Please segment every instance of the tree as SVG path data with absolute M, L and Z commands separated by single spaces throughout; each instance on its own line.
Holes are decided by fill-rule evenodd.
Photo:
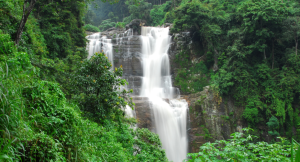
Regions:
M 28 18 L 30 14 L 33 9 L 35 4 L 38 1 L 36 0 L 29 0 L 30 2 L 28 6 L 29 7 L 26 7 L 28 2 L 26 1 L 28 0 L 25 0 L 23 6 L 23 13 L 22 18 L 19 25 L 19 28 L 18 28 L 15 40 L 15 44 L 18 45 L 21 38 L 22 34 L 23 31 Z
M 297 57 L 298 42 L 298 38 L 300 34 L 300 24 L 299 17 L 297 16 L 293 16 L 295 17 L 289 17 L 283 22 L 284 32 L 285 30 L 283 39 L 288 40 L 293 39 L 295 44 L 295 53 Z
M 278 119 L 274 116 L 272 116 L 269 120 L 269 122 L 265 123 L 268 125 L 269 131 L 268 130 L 269 135 L 273 136 L 274 137 L 280 136 L 279 135 L 279 133 L 275 130 L 278 129 L 279 125 Z
M 122 67 L 116 68 L 115 67 L 115 71 L 112 71 L 112 65 L 109 61 L 107 57 L 102 53 L 97 53 L 89 60 L 84 61 L 79 69 L 75 72 L 73 80 L 74 92 L 75 95 L 73 97 L 79 104 L 81 108 L 85 113 L 85 115 L 91 117 L 97 122 L 101 122 L 105 119 L 113 119 L 118 117 L 123 114 L 122 107 L 123 109 L 126 105 L 133 106 L 132 99 L 128 95 L 130 92 L 124 89 L 123 90 L 119 89 L 126 84 L 127 84 L 126 80 L 120 78 L 123 72 Z
M 279 39 L 282 33 L 282 29 L 281 22 L 287 18 L 288 10 L 285 4 L 278 1 L 266 0 L 262 0 L 256 1 L 252 0 L 250 1 L 245 1 L 238 10 L 241 14 L 241 18 L 243 21 L 242 25 L 245 37 L 245 44 L 249 50 L 249 53 L 253 53 L 257 50 L 263 54 L 263 57 L 266 61 L 266 51 L 267 43 L 271 45 L 270 50 L 272 61 L 271 66 L 273 70 L 274 68 L 275 49 L 275 44 Z
M 190 28 L 196 28 L 196 33 L 200 35 L 201 39 L 202 45 L 206 50 L 205 55 L 207 51 L 211 51 L 214 55 L 214 63 L 213 70 L 216 71 L 218 70 L 218 58 L 220 53 L 219 49 L 225 44 L 219 40 L 223 38 L 221 27 L 225 24 L 229 15 L 225 13 L 219 11 L 222 9 L 222 5 L 217 2 L 203 2 L 196 0 L 194 0 L 181 6 L 176 10 L 175 9 L 176 18 L 174 22 L 174 28 L 172 28 L 172 32 L 177 32 L 180 30 L 186 30 Z

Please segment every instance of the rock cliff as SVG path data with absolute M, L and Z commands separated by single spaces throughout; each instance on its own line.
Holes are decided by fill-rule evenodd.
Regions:
M 243 111 L 242 107 L 235 106 L 234 100 L 230 97 L 225 97 L 223 98 L 216 93 L 213 89 L 208 86 L 206 86 L 203 91 L 194 94 L 186 95 L 181 96 L 188 101 L 190 110 L 189 112 L 190 116 L 190 139 L 189 144 L 191 152 L 198 152 L 201 145 L 209 141 L 213 142 L 216 140 L 221 140 L 228 139 L 233 132 L 241 131 L 243 124 L 241 116 Z

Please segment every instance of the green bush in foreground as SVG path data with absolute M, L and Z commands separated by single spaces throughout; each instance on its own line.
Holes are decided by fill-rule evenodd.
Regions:
M 255 161 L 259 162 L 264 161 L 276 161 L 280 162 L 287 161 L 291 161 L 291 150 L 292 146 L 290 144 L 285 138 L 279 137 L 280 141 L 272 144 L 265 142 L 259 142 L 255 143 L 251 141 L 257 137 L 249 135 L 248 132 L 252 129 L 246 128 L 242 129 L 247 133 L 243 133 L 236 132 L 231 135 L 232 139 L 216 141 L 215 143 L 209 143 L 211 142 L 206 143 L 200 147 L 199 153 L 191 153 L 187 155 L 191 158 L 185 161 L 191 162 L 194 161 L 204 161 L 208 162 L 211 161 L 215 162 L 220 161 L 225 161 L 234 162 L 238 161 L 242 162 L 251 161 Z M 293 146 L 293 150 L 297 148 L 296 146 Z
M 86 31 L 95 32 L 100 32 L 100 29 L 97 27 L 90 24 L 88 24 L 83 27 Z

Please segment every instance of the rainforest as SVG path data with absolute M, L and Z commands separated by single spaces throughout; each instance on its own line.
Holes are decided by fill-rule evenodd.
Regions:
M 83 161 L 96 162 L 124 162 L 131 161 L 144 162 L 157 161 L 190 162 L 223 161 L 238 162 L 283 161 L 300 162 L 300 60 L 298 49 L 298 38 L 300 34 L 300 2 L 292 0 L 0 0 L 0 161 L 7 162 L 17 161 L 32 162 L 55 161 L 79 162 Z

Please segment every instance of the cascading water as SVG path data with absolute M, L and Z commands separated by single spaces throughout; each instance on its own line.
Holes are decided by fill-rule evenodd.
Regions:
M 179 99 L 180 95 L 178 88 L 172 87 L 172 82 L 170 73 L 170 69 L 168 51 L 171 39 L 168 28 L 142 27 L 142 34 L 140 37 L 142 48 L 142 63 L 143 71 L 142 84 L 140 90 L 140 98 L 139 102 L 149 102 L 153 113 L 155 129 L 154 131 L 159 135 L 162 145 L 166 152 L 168 159 L 175 162 L 179 162 L 186 159 L 188 143 L 187 136 L 187 117 L 188 105 L 186 101 Z M 86 37 L 89 41 L 87 48 L 89 52 L 88 59 L 93 56 L 94 53 L 103 51 L 111 62 L 113 64 L 113 48 L 112 41 L 105 36 L 101 36 L 100 32 Z M 133 38 L 133 32 L 131 28 L 123 33 L 116 35 L 116 46 L 120 47 L 128 45 L 128 41 Z M 129 87 L 126 86 L 121 88 L 135 88 L 139 89 L 139 85 L 135 85 L 141 77 L 139 76 L 122 76 L 127 80 L 133 83 L 129 83 Z M 122 56 L 124 60 L 130 59 L 132 55 L 130 47 L 122 49 Z M 135 117 L 136 113 L 128 106 L 126 106 L 125 111 L 127 117 Z
M 166 152 L 168 159 L 177 162 L 184 160 L 186 158 L 188 145 L 186 124 L 187 118 L 187 110 L 188 106 L 186 100 L 179 100 L 179 90 L 176 88 L 172 87 L 168 54 L 168 51 L 171 39 L 168 28 L 142 27 L 142 34 L 141 39 L 142 41 L 143 79 L 140 97 L 148 97 L 151 103 L 151 107 L 153 112 L 155 128 L 155 132 L 159 135 L 162 145 Z
M 88 50 L 88 59 L 90 59 L 94 54 L 98 52 L 98 53 L 103 51 L 104 53 L 108 58 L 112 64 L 112 69 L 113 67 L 113 48 L 112 44 L 111 39 L 107 39 L 107 37 L 105 36 L 101 37 L 101 33 L 95 33 L 95 34 L 87 36 L 87 38 L 89 41 L 87 48 Z
M 95 53 L 100 52 L 101 52 L 101 40 L 100 42 L 101 33 L 95 33 L 95 34 L 87 36 L 86 38 L 89 40 L 87 47 L 88 53 L 88 58 L 89 60 L 91 56 L 92 57 Z

